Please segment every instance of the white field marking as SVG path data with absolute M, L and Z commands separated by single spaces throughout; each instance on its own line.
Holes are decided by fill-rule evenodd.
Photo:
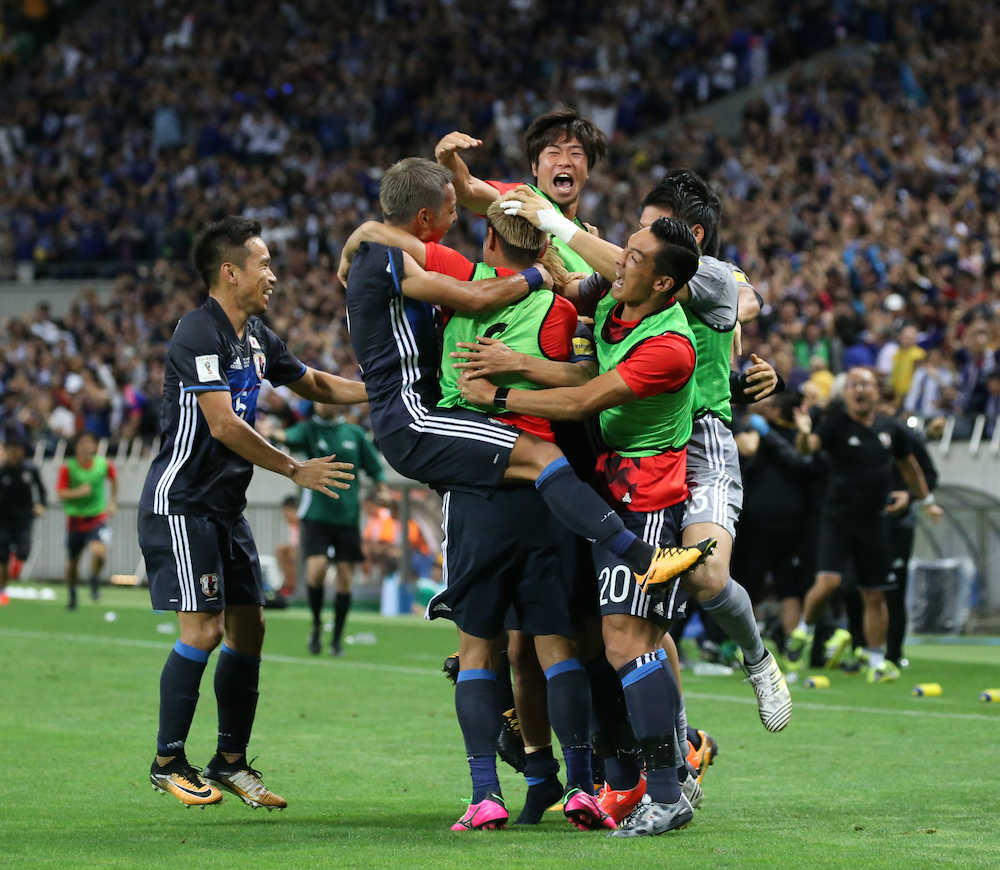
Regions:
M 361 662 L 351 659 L 318 659 L 266 653 L 261 656 L 264 662 L 326 667 L 349 666 L 354 669 L 380 671 L 421 676 L 443 677 L 440 670 L 365 662 Z M 34 631 L 0 627 L 0 637 L 7 636 L 49 640 L 57 639 L 85 643 L 98 643 L 164 651 L 168 648 L 164 641 L 157 641 L 127 638 L 116 638 L 93 635 Z
M 878 708 L 831 704 L 823 704 L 793 699 L 793 709 L 803 709 L 823 711 L 833 711 L 887 715 L 952 719 L 998 721 L 999 717 L 993 715 L 924 710 L 912 710 L 892 708 Z M 756 705 L 756 699 L 748 697 L 739 697 L 696 692 L 684 692 L 684 698 Z
M 440 670 L 339 659 L 321 659 L 274 654 L 263 654 L 262 661 L 275 663 L 325 667 L 350 667 L 354 669 L 387 672 L 441 678 Z M 165 647 L 164 641 L 106 637 L 95 635 L 37 631 L 0 627 L 0 637 L 8 636 L 50 641 L 56 639 L 92 644 L 106 644 L 163 651 Z M 947 719 L 997 721 L 997 716 L 982 714 L 921 710 L 889 709 L 843 705 L 830 705 L 795 700 L 792 707 L 820 711 L 832 711 Z M 697 692 L 685 692 L 685 697 L 693 699 L 756 705 L 756 701 L 752 698 Z

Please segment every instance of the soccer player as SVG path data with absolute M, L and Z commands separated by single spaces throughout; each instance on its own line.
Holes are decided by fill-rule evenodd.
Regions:
M 246 490 L 255 465 L 286 476 L 298 485 L 329 496 L 349 486 L 351 466 L 328 455 L 300 462 L 271 446 L 253 427 L 261 380 L 287 385 L 300 396 L 316 402 L 338 404 L 366 401 L 364 385 L 304 366 L 260 318 L 269 308 L 276 281 L 259 222 L 232 215 L 205 228 L 193 246 L 193 264 L 210 292 L 206 302 L 180 319 L 168 348 L 161 418 L 162 446 L 150 467 L 141 496 L 138 520 L 139 543 L 146 563 L 153 609 L 177 611 L 181 634 L 161 671 L 158 746 L 150 771 L 152 786 L 189 806 L 217 803 L 224 788 L 252 807 L 285 808 L 286 801 L 269 790 L 245 758 L 257 704 L 261 649 L 264 632 L 262 574 L 251 530 L 243 514 Z M 219 721 L 217 752 L 201 775 L 187 761 L 185 745 L 209 654 L 222 642 L 214 679 Z
M 99 597 L 99 577 L 106 559 L 112 533 L 105 522 L 116 513 L 118 488 L 116 471 L 113 463 L 105 457 L 97 455 L 97 442 L 94 435 L 84 431 L 74 441 L 74 456 L 66 460 L 59 470 L 56 487 L 57 497 L 62 501 L 67 520 L 67 552 L 66 578 L 68 590 L 67 610 L 77 608 L 77 586 L 80 559 L 86 549 L 91 558 L 90 583 L 91 597 L 96 602 Z M 107 499 L 106 482 L 110 486 L 111 498 Z
M 25 444 L 18 434 L 8 431 L 0 448 L 2 459 L 0 466 L 0 606 L 9 604 L 10 599 L 6 592 L 6 585 L 8 578 L 8 565 L 15 560 L 22 563 L 29 558 L 31 547 L 31 532 L 34 519 L 43 515 L 47 507 L 47 492 L 36 466 L 25 458 L 26 453 Z
M 689 499 L 682 524 L 684 542 L 710 536 L 719 542 L 715 554 L 681 580 L 715 622 L 743 649 L 744 668 L 756 695 L 760 719 L 768 731 L 779 731 L 787 725 L 791 711 L 790 693 L 774 657 L 764 647 L 746 590 L 729 575 L 729 564 L 742 495 L 737 453 L 733 437 L 726 425 L 731 419 L 730 349 L 741 309 L 745 318 L 755 316 L 759 304 L 746 276 L 733 265 L 716 259 L 721 204 L 705 182 L 692 171 L 680 169 L 667 175 L 643 200 L 639 226 L 646 226 L 663 217 L 675 217 L 686 222 L 699 244 L 700 257 L 697 274 L 677 294 L 697 343 L 697 372 L 699 399 L 688 452 Z M 582 231 L 530 190 L 522 187 L 505 195 L 506 210 L 522 215 L 559 238 L 589 260 L 600 274 L 584 279 L 576 293 L 593 293 L 615 276 L 621 248 Z M 757 358 L 754 373 L 747 376 L 761 381 L 740 384 L 752 398 L 763 398 L 769 375 Z M 628 496 L 630 468 L 620 468 L 623 497 Z
M 652 547 L 626 528 L 613 510 L 575 475 L 555 445 L 486 416 L 459 408 L 436 408 L 441 394 L 437 376 L 441 355 L 435 330 L 440 308 L 471 314 L 503 308 L 552 280 L 542 268 L 531 267 L 511 276 L 468 282 L 426 271 L 407 253 L 399 248 L 364 242 L 351 262 L 346 291 L 351 338 L 371 399 L 372 428 L 383 456 L 399 473 L 443 490 L 472 488 L 476 492 L 495 488 L 505 481 L 533 482 L 554 514 L 576 534 L 603 542 L 645 580 L 677 575 L 703 558 L 711 540 L 691 548 Z M 384 211 L 405 225 L 408 217 L 419 213 L 433 193 L 451 185 L 450 172 L 426 160 L 399 174 L 400 182 L 387 189 L 384 179 L 379 198 Z
M 532 121 L 525 132 L 526 155 L 535 184 L 530 186 L 535 193 L 544 198 L 563 216 L 581 229 L 588 229 L 578 216 L 580 199 L 591 169 L 606 155 L 607 143 L 603 132 L 591 121 L 580 116 L 575 110 L 561 107 L 539 116 Z M 435 147 L 435 160 L 452 171 L 458 203 L 482 215 L 492 201 L 518 186 L 518 182 L 486 181 L 473 177 L 459 152 L 480 146 L 483 141 L 456 130 L 441 139 Z M 551 242 L 569 272 L 591 273 L 593 269 L 586 259 L 560 238 L 554 237 Z
M 800 661 L 806 649 L 811 648 L 813 628 L 827 600 L 840 585 L 846 564 L 853 561 L 862 600 L 868 682 L 879 683 L 895 681 L 900 675 L 899 667 L 885 656 L 888 618 L 885 596 L 891 565 L 889 529 L 891 516 L 908 506 L 910 492 L 920 499 L 926 513 L 935 520 L 941 515 L 913 452 L 911 437 L 899 421 L 875 413 L 879 395 L 876 377 L 870 369 L 856 366 L 847 372 L 842 406 L 829 406 L 815 433 L 801 432 L 796 443 L 804 453 L 825 450 L 830 462 L 830 476 L 820 522 L 816 579 L 804 599 L 803 618 L 787 643 L 786 656 L 793 662 Z M 893 491 L 892 467 L 895 462 L 909 491 Z
M 488 381 L 463 375 L 460 381 L 463 397 L 475 403 L 553 419 L 581 419 L 599 412 L 601 433 L 609 449 L 599 457 L 598 472 L 627 528 L 665 546 L 677 541 L 687 493 L 685 447 L 691 432 L 695 398 L 695 338 L 674 295 L 698 270 L 698 247 L 691 230 L 679 220 L 663 218 L 632 235 L 617 265 L 615 282 L 602 295 L 576 300 L 580 314 L 594 314 L 599 367 L 599 376 L 582 386 L 536 390 L 496 387 Z M 626 837 L 660 834 L 688 823 L 694 813 L 689 799 L 682 793 L 677 768 L 683 761 L 676 726 L 679 691 L 660 641 L 672 616 L 672 600 L 651 597 L 650 590 L 662 584 L 639 584 L 621 560 L 598 542 L 594 547 L 606 658 L 621 680 L 628 714 L 646 771 L 646 796 L 612 835 Z M 635 764 L 630 789 L 635 787 L 641 776 Z
M 314 619 L 307 646 L 314 656 L 321 651 L 321 618 L 324 595 L 324 581 L 330 561 L 335 565 L 334 627 L 330 651 L 335 657 L 342 654 L 341 639 L 352 600 L 351 588 L 355 564 L 364 561 L 361 544 L 359 484 L 355 482 L 335 499 L 313 493 L 310 489 L 303 490 L 299 511 L 309 605 Z M 338 408 L 333 405 L 315 404 L 313 417 L 272 435 L 275 440 L 310 456 L 333 454 L 363 471 L 374 481 L 382 483 L 384 475 L 378 454 L 363 428 L 338 417 Z

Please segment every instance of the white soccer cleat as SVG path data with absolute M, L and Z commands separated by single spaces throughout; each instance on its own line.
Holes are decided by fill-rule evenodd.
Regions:
M 751 666 L 744 664 L 743 668 L 756 694 L 760 718 L 767 731 L 774 732 L 782 730 L 789 723 L 792 707 L 792 702 L 785 678 L 771 652 L 767 651 L 764 658 L 758 663 Z

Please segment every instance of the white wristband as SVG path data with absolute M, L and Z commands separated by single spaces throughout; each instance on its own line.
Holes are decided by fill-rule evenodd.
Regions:
M 933 493 L 929 493 L 925 498 L 920 501 L 920 504 L 924 506 L 929 506 L 935 504 L 936 502 L 935 498 Z
M 580 228 L 572 221 L 563 216 L 557 209 L 553 208 L 539 211 L 537 216 L 539 228 L 544 231 L 553 235 L 568 245 Z

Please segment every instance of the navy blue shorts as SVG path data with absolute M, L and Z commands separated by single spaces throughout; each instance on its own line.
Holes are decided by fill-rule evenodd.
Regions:
M 532 486 L 496 490 L 485 495 L 455 491 L 445 493 L 443 509 L 444 540 L 442 573 L 446 588 L 428 603 L 426 618 L 450 618 L 465 633 L 482 638 L 493 638 L 503 630 L 508 609 L 512 609 L 519 629 L 531 635 L 574 635 L 562 562 L 564 530 Z
M 139 544 L 145 561 L 153 609 L 192 612 L 218 612 L 230 605 L 262 605 L 264 601 L 262 575 L 257 551 L 249 525 L 244 516 L 226 520 L 202 516 L 161 515 L 141 510 L 138 519 Z
M 671 581 L 658 591 L 655 600 L 645 591 L 640 589 L 633 572 L 618 556 L 594 543 L 593 548 L 594 565 L 597 572 L 598 599 L 601 615 L 626 614 L 648 619 L 666 628 L 673 619 L 684 614 L 688 596 L 678 577 Z M 626 527 L 640 538 L 653 546 L 674 546 L 679 544 L 681 536 L 681 525 L 684 515 L 684 503 L 649 513 L 618 511 Z
M 111 529 L 103 523 L 93 528 L 85 531 L 68 530 L 66 541 L 68 555 L 71 560 L 76 560 L 90 542 L 100 542 L 109 547 L 111 539 Z
M 379 439 L 377 446 L 389 464 L 401 475 L 426 484 L 435 489 L 483 493 L 500 485 L 509 464 L 510 454 L 520 432 L 517 428 L 463 408 L 435 408 L 426 418 Z

